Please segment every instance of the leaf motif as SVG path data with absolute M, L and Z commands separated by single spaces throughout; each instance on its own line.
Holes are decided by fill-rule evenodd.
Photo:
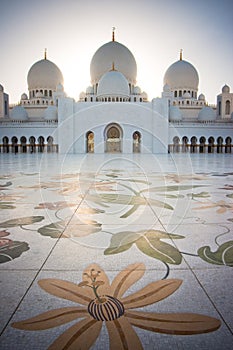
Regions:
M 0 209 L 15 209 L 16 208 L 13 204 L 12 206 L 12 202 L 1 202 L 0 205 Z
M 129 249 L 136 240 L 140 238 L 140 235 L 134 232 L 128 231 L 124 231 L 126 232 L 120 232 L 114 235 L 111 240 L 109 248 L 105 249 L 104 254 L 106 255 L 117 254 L 125 251 Z
M 139 250 L 140 250 L 145 254 L 149 256 L 162 261 L 163 262 L 170 264 L 176 264 L 176 265 L 180 264 L 182 260 L 182 256 L 178 250 L 178 249 L 171 245 L 160 240 L 153 232 L 149 232 L 142 237 L 136 241 L 136 244 Z
M 191 193 L 187 194 L 188 197 L 195 198 L 206 198 L 210 197 L 210 196 L 209 192 L 201 192 L 199 193 Z
M 214 252 L 212 252 L 210 247 L 206 246 L 199 248 L 198 253 L 200 257 L 200 258 L 209 263 L 219 265 L 224 265 L 233 267 L 233 241 L 228 241 L 219 246 L 217 250 Z
M 0 248 L 0 263 L 4 263 L 12 260 L 19 257 L 21 254 L 29 249 L 28 243 L 24 242 L 16 241 L 11 241 L 11 242 L 1 247 Z
M 59 238 L 62 233 L 65 227 L 66 221 L 61 220 L 61 221 L 47 225 L 44 226 L 39 228 L 38 231 L 41 235 L 45 236 L 49 236 L 52 238 Z
M 168 186 L 154 187 L 140 191 L 140 193 L 143 192 L 163 192 L 180 191 L 187 190 L 199 187 L 203 187 L 206 185 L 170 185 L 172 186 Z
M 4 222 L 0 223 L 0 227 L 2 227 L 6 228 L 20 226 L 31 225 L 33 224 L 41 221 L 44 220 L 44 216 L 32 216 L 28 217 L 25 217 L 8 220 Z

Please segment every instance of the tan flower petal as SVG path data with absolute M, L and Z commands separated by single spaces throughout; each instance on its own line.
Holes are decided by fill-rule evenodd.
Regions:
M 170 279 L 166 280 L 162 280 L 150 283 L 145 287 L 137 292 L 126 297 L 121 299 L 121 301 L 126 309 L 137 308 L 152 304 L 166 298 L 167 297 L 172 294 L 178 289 L 182 282 L 182 280 L 174 279 Z
M 216 212 L 219 214 L 225 213 L 227 210 L 225 207 L 220 207 Z
M 108 277 L 104 271 L 99 265 L 95 264 L 91 264 L 85 269 L 83 274 L 87 274 L 90 275 L 92 269 L 93 272 L 100 272 L 96 278 L 96 281 L 100 281 L 104 283 L 98 287 L 98 294 L 99 296 L 107 294 L 110 294 L 111 292 L 109 281 Z M 87 278 L 85 275 L 83 279 L 89 281 L 90 283 L 90 279 L 87 279 Z M 94 292 L 90 290 L 92 294 L 92 299 L 94 299 Z M 87 289 L 86 287 L 85 290 Z
M 151 331 L 169 334 L 186 335 L 197 334 L 211 332 L 216 330 L 220 327 L 221 323 L 219 320 L 212 317 L 207 316 L 198 314 L 190 313 L 164 314 L 149 313 L 143 312 L 129 311 L 125 311 L 125 317 L 127 317 L 130 323 L 134 326 Z
M 121 317 L 112 321 L 105 322 L 108 330 L 110 342 L 110 350 L 116 350 L 114 349 L 121 350 L 142 350 L 143 348 L 139 338 L 129 322 L 128 321 L 124 316 Z
M 83 308 L 75 307 L 67 307 L 49 311 L 48 311 L 32 318 L 23 321 L 12 323 L 12 327 L 19 329 L 28 330 L 43 330 L 59 326 L 63 324 L 67 323 L 76 319 L 85 317 L 89 315 L 88 311 Z
M 48 349 L 49 350 L 78 350 L 76 349 L 88 350 L 95 342 L 98 337 L 102 327 L 102 322 L 95 320 L 91 317 L 89 317 L 79 322 L 65 331 L 62 335 L 58 337 Z
M 58 297 L 72 301 L 78 303 L 82 305 L 88 305 L 89 303 L 93 298 L 92 291 L 85 288 L 80 287 L 76 284 L 67 281 L 55 279 L 44 279 L 38 281 L 39 286 L 47 292 Z
M 114 279 L 111 285 L 112 293 L 113 296 L 117 298 L 121 298 L 124 293 L 135 283 L 142 277 L 145 271 L 145 265 L 141 263 L 138 263 L 127 266 L 127 268 L 120 272 Z

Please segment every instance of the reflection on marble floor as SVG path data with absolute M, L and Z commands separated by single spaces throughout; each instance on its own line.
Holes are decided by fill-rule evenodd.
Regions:
M 231 155 L 177 155 L 173 156 L 137 155 L 104 155 L 66 156 L 50 154 L 45 157 L 1 155 L 0 192 L 1 197 L 0 238 L 1 297 L 11 299 L 2 306 L 2 334 L 0 339 L 1 349 L 24 349 L 28 343 L 30 348 L 45 349 L 109 349 L 161 349 L 195 347 L 202 349 L 219 349 L 224 340 L 225 349 L 231 349 L 233 342 L 233 312 L 230 297 L 230 287 L 232 283 L 233 247 L 233 176 Z M 219 275 L 214 287 L 212 274 Z M 25 283 L 22 287 L 19 276 L 24 276 Z M 38 333 L 41 339 L 37 343 Z

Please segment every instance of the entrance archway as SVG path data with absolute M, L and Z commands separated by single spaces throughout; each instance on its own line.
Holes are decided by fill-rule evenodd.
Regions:
M 86 134 L 86 152 L 89 153 L 94 153 L 94 133 L 92 131 L 88 131 Z
M 118 153 L 122 152 L 122 131 L 121 127 L 117 124 L 111 124 L 107 126 L 105 130 L 105 152 L 110 153 Z
M 133 153 L 140 153 L 141 149 L 140 150 L 141 146 L 141 135 L 139 131 L 135 131 L 133 134 Z

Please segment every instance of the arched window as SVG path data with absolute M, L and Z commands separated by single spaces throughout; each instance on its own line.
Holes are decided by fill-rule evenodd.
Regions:
M 49 90 L 49 97 L 52 97 L 52 90 Z
M 177 95 L 177 91 L 174 91 L 174 96 L 176 99 Z
M 94 133 L 92 131 L 88 131 L 86 134 L 86 152 L 89 153 L 94 153 Z
M 133 134 L 133 153 L 140 153 L 141 151 L 141 133 L 139 131 L 135 131 Z
M 182 90 L 179 90 L 179 97 L 182 97 Z
M 227 100 L 225 106 L 225 114 L 228 115 L 230 114 L 230 102 L 231 101 Z
M 199 149 L 199 153 L 205 153 L 205 146 L 206 138 L 203 136 L 199 138 L 201 139 L 199 140 L 200 144 Z
M 211 135 L 211 137 L 209 137 L 208 142 L 208 153 L 214 153 L 214 139 Z
M 221 101 L 219 101 L 218 104 L 218 114 L 220 117 L 221 113 Z
M 25 136 L 22 136 L 20 139 L 21 145 L 22 153 L 26 153 L 27 151 L 27 143 L 26 145 L 27 141 Z
M 122 146 L 121 144 L 122 138 L 122 131 L 121 127 L 117 124 L 113 123 L 114 124 L 111 124 L 106 127 L 104 132 L 106 144 L 104 145 L 106 146 L 105 149 L 106 152 L 117 153 L 123 151 L 121 150 Z

